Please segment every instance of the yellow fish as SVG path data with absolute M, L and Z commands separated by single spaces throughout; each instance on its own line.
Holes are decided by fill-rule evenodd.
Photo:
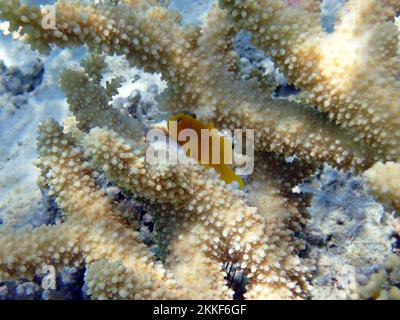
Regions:
M 244 183 L 241 177 L 235 174 L 235 173 L 228 165 L 228 163 L 232 163 L 233 155 L 231 143 L 227 141 L 224 137 L 220 136 L 211 123 L 205 124 L 188 115 L 183 113 L 179 113 L 170 117 L 168 124 L 168 132 L 170 137 L 174 139 L 179 144 L 187 147 L 187 155 L 197 160 L 202 165 L 207 168 L 214 168 L 214 170 L 220 174 L 222 180 L 224 180 L 228 185 L 236 181 L 242 190 Z M 186 129 L 191 129 L 196 132 L 198 139 L 198 150 L 189 150 L 188 141 L 179 141 L 178 138 L 180 133 Z M 220 156 L 218 164 L 214 164 L 212 160 L 213 140 L 218 141 L 215 139 L 219 139 L 220 150 L 219 151 Z M 210 136 L 208 140 L 209 144 L 207 149 L 206 142 L 202 141 L 201 136 L 201 130 L 203 129 L 209 130 Z

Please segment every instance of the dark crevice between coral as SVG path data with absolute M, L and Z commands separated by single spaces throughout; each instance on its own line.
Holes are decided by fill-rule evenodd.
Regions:
M 44 205 L 44 207 L 48 217 L 46 222 L 44 223 L 47 225 L 54 225 L 65 221 L 61 210 L 58 206 L 56 202 L 54 197 L 48 195 L 48 189 L 40 188 L 42 195 L 42 201 Z
M 287 84 L 289 85 L 278 85 L 274 92 L 274 96 L 277 97 L 281 98 L 285 97 L 289 97 L 298 95 L 301 91 L 294 86 L 295 85 L 291 85 Z
M 226 273 L 225 280 L 229 288 L 231 288 L 234 292 L 233 296 L 233 300 L 245 300 L 244 295 L 247 291 L 246 288 L 247 280 L 243 272 L 239 270 L 239 265 L 236 264 L 231 262 L 227 262 L 223 264 L 223 269 L 224 269 Z
M 46 300 L 81 300 L 86 298 L 83 290 L 85 269 L 80 269 L 73 267 L 75 268 L 64 268 L 64 270 L 56 273 L 55 285 L 54 289 L 46 286 L 48 284 L 45 274 L 41 276 L 36 276 L 31 280 L 25 279 L 21 279 L 17 281 L 10 281 L 0 282 L 0 300 L 39 300 L 37 299 Z
M 398 234 L 394 232 L 392 236 L 395 240 L 393 244 L 393 248 L 392 249 L 394 253 L 400 254 L 400 235 L 398 235 Z

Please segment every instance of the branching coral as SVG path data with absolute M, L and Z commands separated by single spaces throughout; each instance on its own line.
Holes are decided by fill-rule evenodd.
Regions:
M 398 30 L 392 20 L 399 7 L 397 1 L 349 0 L 333 33 L 325 33 L 319 23 L 318 1 L 250 0 L 222 0 L 214 6 L 201 28 L 181 26 L 177 17 L 155 1 L 136 0 L 104 1 L 97 3 L 59 1 L 56 5 L 57 29 L 43 29 L 42 22 L 47 13 L 36 6 L 22 5 L 19 0 L 0 0 L 0 16 L 10 21 L 10 28 L 40 52 L 48 52 L 52 43 L 60 47 L 87 45 L 92 54 L 82 64 L 85 70 L 65 70 L 59 81 L 77 122 L 76 131 L 69 133 L 53 121 L 42 124 L 39 130 L 37 164 L 42 173 L 40 184 L 49 190 L 63 212 L 65 222 L 59 225 L 17 230 L 0 227 L 0 241 L 5 248 L 0 254 L 0 279 L 30 278 L 39 272 L 43 264 L 68 265 L 86 265 L 85 281 L 88 293 L 94 298 L 198 298 L 231 298 L 233 293 L 226 283 L 223 265 L 229 261 L 247 277 L 246 298 L 305 298 L 308 292 L 311 263 L 298 256 L 304 245 L 294 235 L 306 222 L 308 197 L 291 189 L 312 175 L 319 164 L 324 162 L 341 169 L 369 170 L 365 175 L 380 198 L 398 209 L 398 195 L 395 177 L 392 184 L 376 178 L 377 161 L 396 161 L 400 158 L 399 75 Z M 160 72 L 169 85 L 158 101 L 165 111 L 185 111 L 194 113 L 203 120 L 211 120 L 218 129 L 255 129 L 256 168 L 244 191 L 235 190 L 221 181 L 216 171 L 208 170 L 191 160 L 186 164 L 156 164 L 146 161 L 147 144 L 142 123 L 110 106 L 119 85 L 118 78 L 101 85 L 104 60 L 95 53 L 124 55 L 132 66 L 139 66 L 150 72 Z M 302 90 L 302 101 L 317 108 L 284 99 L 273 98 L 262 79 L 241 77 L 233 45 L 236 34 L 241 28 L 252 32 L 254 44 L 268 53 L 285 73 L 289 81 Z M 154 215 L 156 242 L 162 252 L 158 260 L 139 239 L 135 219 L 109 197 L 96 181 L 99 172 Z
M 267 52 L 295 86 L 302 89 L 306 102 L 318 106 L 319 110 L 325 113 L 340 126 L 353 134 L 356 140 L 377 148 L 376 152 L 385 160 L 397 160 L 400 153 L 399 144 L 400 134 L 399 99 L 400 85 L 397 78 L 399 71 L 398 39 L 400 34 L 394 20 L 396 13 L 400 8 L 398 1 L 352 0 L 347 2 L 333 33 L 327 34 L 322 30 L 316 1 L 301 0 L 288 5 L 286 0 L 236 1 L 220 1 L 226 6 L 237 27 L 252 31 L 253 43 Z
M 202 30 L 182 28 L 165 8 L 157 6 L 143 5 L 147 1 L 140 1 L 140 5 L 124 2 L 116 6 L 107 2 L 94 5 L 85 5 L 78 3 L 59 2 L 56 7 L 58 26 L 57 30 L 43 30 L 39 22 L 42 17 L 38 14 L 23 15 L 29 10 L 34 10 L 21 5 L 16 1 L 0 1 L 0 10 L 3 16 L 12 22 L 10 26 L 19 31 L 34 48 L 45 51 L 52 42 L 61 47 L 86 43 L 92 50 L 99 50 L 107 53 L 125 55 L 132 64 L 142 66 L 146 71 L 160 71 L 170 86 L 161 99 L 163 107 L 169 110 L 183 110 L 196 112 L 199 116 L 214 122 L 218 128 L 249 128 L 256 129 L 256 149 L 261 150 L 272 151 L 289 155 L 294 154 L 311 161 L 327 161 L 337 167 L 366 167 L 377 157 L 376 150 L 358 142 L 312 110 L 283 100 L 273 100 L 269 94 L 264 94 L 255 79 L 239 80 L 232 71 L 232 56 L 229 49 L 229 44 L 232 40 L 232 33 L 226 12 L 215 6 Z
M 96 298 L 174 298 L 179 296 L 175 286 L 159 262 L 155 262 L 155 257 L 148 252 L 146 246 L 140 243 L 134 225 L 127 228 L 125 213 L 114 207 L 112 201 L 95 183 L 96 172 L 90 169 L 87 163 L 83 161 L 82 151 L 71 136 L 63 134 L 61 127 L 51 121 L 41 126 L 38 143 L 38 147 L 41 157 L 37 164 L 42 170 L 41 183 L 48 185 L 50 192 L 56 196 L 56 200 L 66 219 L 64 224 L 53 226 L 48 226 L 30 230 L 2 230 L 1 279 L 31 278 L 35 274 L 40 274 L 43 263 L 54 266 L 79 265 L 84 261 L 88 269 L 86 280 L 89 294 Z M 92 268 L 98 271 L 94 274 Z
M 154 203 L 173 205 L 162 209 L 164 223 L 173 225 L 181 235 L 170 240 L 172 258 L 166 260 L 168 265 L 183 264 L 191 257 L 187 249 L 202 252 L 210 259 L 222 263 L 228 261 L 238 262 L 247 275 L 258 280 L 250 280 L 250 284 L 257 282 L 257 290 L 262 290 L 258 297 L 279 296 L 289 298 L 293 295 L 288 288 L 293 288 L 295 293 L 299 294 L 301 289 L 292 278 L 305 281 L 304 275 L 307 275 L 307 269 L 300 266 L 295 256 L 287 255 L 292 249 L 279 246 L 274 241 L 282 241 L 286 231 L 273 224 L 264 224 L 260 216 L 255 213 L 255 208 L 247 207 L 239 195 L 228 191 L 217 177 L 206 172 L 201 168 L 175 166 L 172 170 L 167 168 L 159 169 L 143 164 L 143 159 L 135 166 L 135 157 L 130 157 L 131 148 L 113 133 L 94 129 L 84 143 L 96 166 L 102 168 L 111 181 L 115 181 L 117 185 L 136 193 Z M 112 156 L 112 165 L 106 158 L 107 153 Z M 283 266 L 274 271 L 273 266 Z M 186 254 L 182 254 L 181 250 L 186 250 Z M 206 264 L 204 268 L 209 269 Z M 252 285 L 249 289 L 251 293 Z
M 66 70 L 62 76 L 62 85 L 74 110 L 80 110 L 76 114 L 78 125 L 83 130 L 76 139 L 70 134 L 65 134 L 53 121 L 41 126 L 38 146 L 40 157 L 37 164 L 42 170 L 41 185 L 49 187 L 66 218 L 65 229 L 74 226 L 80 231 L 73 234 L 78 240 L 63 251 L 70 253 L 72 246 L 77 253 L 81 252 L 87 267 L 86 281 L 89 294 L 96 298 L 228 298 L 232 295 L 224 282 L 223 264 L 227 261 L 238 264 L 248 279 L 248 298 L 292 298 L 304 296 L 307 292 L 308 268 L 297 255 L 295 245 L 281 218 L 268 220 L 258 213 L 256 208 L 248 205 L 242 192 L 230 189 L 214 172 L 208 171 L 196 163 L 172 165 L 153 165 L 145 161 L 146 145 L 141 134 L 134 130 L 135 122 L 131 122 L 132 130 L 126 130 L 125 126 L 114 126 L 115 132 L 108 128 L 110 123 L 103 122 L 103 115 L 119 112 L 101 101 L 103 88 L 83 72 Z M 104 172 L 108 179 L 123 189 L 131 192 L 140 201 L 145 201 L 151 206 L 158 206 L 158 232 L 167 233 L 159 247 L 166 247 L 165 267 L 168 273 L 138 241 L 137 234 L 122 212 L 113 206 L 109 199 L 95 183 L 96 172 L 91 167 Z M 44 254 L 29 262 L 32 268 L 44 262 L 50 263 L 54 260 L 51 254 Z M 4 251 L 4 258 L 16 254 L 13 247 Z M 67 91 L 72 83 L 78 84 L 81 90 Z M 26 277 L 34 275 L 34 269 L 28 273 L 14 275 Z M 4 263 L 5 270 L 14 270 L 15 266 Z M 86 99 L 79 99 L 81 92 L 86 92 Z M 101 105 L 105 108 L 102 113 L 95 112 Z M 24 265 L 24 260 L 16 259 L 15 263 Z M 268 215 L 268 203 L 263 208 Z M 208 281 L 198 275 L 205 274 Z M 291 220 L 289 214 L 285 214 L 287 220 Z M 288 209 L 282 205 L 282 212 Z

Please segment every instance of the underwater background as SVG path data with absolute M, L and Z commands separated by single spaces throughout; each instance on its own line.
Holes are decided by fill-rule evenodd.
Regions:
M 48 56 L 39 54 L 20 41 L 13 40 L 13 36 L 7 33 L 7 24 L 3 21 L 0 26 L 0 72 L 0 224 L 5 222 L 14 228 L 59 223 L 63 218 L 53 199 L 37 185 L 39 170 L 32 164 L 38 155 L 36 149 L 37 128 L 39 123 L 49 118 L 68 124 L 71 114 L 64 94 L 59 87 L 59 73 L 67 67 L 77 67 L 86 53 L 87 48 L 54 48 Z M 297 235 L 308 243 L 303 253 L 316 261 L 311 294 L 311 299 L 349 299 L 358 286 L 366 285 L 372 274 L 377 274 L 383 269 L 388 257 L 399 250 L 399 238 L 393 226 L 395 222 L 394 213 L 385 209 L 368 193 L 363 179 L 350 173 L 340 172 L 325 165 L 320 167 L 314 178 L 296 187 L 299 192 L 310 192 L 314 196 L 309 210 L 310 220 L 303 232 Z M 126 110 L 141 108 L 149 119 L 156 118 L 160 113 L 155 97 L 166 89 L 167 85 L 158 74 L 151 74 L 130 66 L 118 56 L 109 56 L 106 63 L 113 67 L 106 69 L 104 78 L 122 77 L 123 83 L 113 101 L 116 107 Z M 31 281 L 12 281 L 0 282 L 0 299 L 87 299 L 83 277 L 84 268 L 65 268 L 57 277 L 56 289 L 43 289 L 41 276 Z M 235 49 L 240 57 L 240 63 L 243 73 L 249 73 L 254 69 L 261 70 L 265 77 L 279 83 L 274 95 L 296 99 L 297 90 L 288 85 L 284 75 L 274 67 L 273 61 L 250 44 L 250 35 L 242 31 L 237 38 Z M 211 7 L 213 0 L 171 0 L 168 8 L 181 12 L 183 24 L 199 24 Z M 327 32 L 331 32 L 338 11 L 343 4 L 344 0 L 325 0 L 322 4 L 322 15 L 321 22 Z M 151 214 L 141 218 L 140 232 L 143 240 L 151 245 Z M 118 197 L 119 190 L 105 182 L 108 192 Z M 37 4 L 51 4 L 52 1 L 31 0 L 26 2 Z M 390 284 L 400 288 L 400 281 L 394 280 Z M 398 270 L 393 279 L 399 279 Z M 158 253 L 155 246 L 152 251 Z

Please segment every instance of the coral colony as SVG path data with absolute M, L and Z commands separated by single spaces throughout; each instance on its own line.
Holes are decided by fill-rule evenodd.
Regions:
M 66 97 L 72 116 L 61 123 L 50 118 L 38 126 L 36 167 L 40 170 L 38 184 L 59 216 L 54 223 L 18 227 L 4 217 L 0 229 L 0 280 L 6 291 L 16 284 L 41 281 L 47 292 L 55 287 L 48 275 L 64 274 L 68 268 L 82 272 L 84 297 L 94 299 L 294 299 L 345 298 L 400 299 L 400 258 L 396 244 L 396 211 L 400 209 L 400 33 L 396 18 L 400 10 L 400 0 L 358 0 L 338 1 L 337 16 L 330 33 L 321 25 L 324 4 L 317 0 L 216 0 L 200 25 L 182 23 L 182 17 L 162 1 L 151 0 L 57 1 L 52 9 L 23 3 L 19 0 L 0 0 L 0 15 L 17 41 L 23 41 L 42 54 L 49 54 L 54 49 L 86 46 L 88 53 L 79 65 L 62 70 L 58 82 Z M 122 82 L 120 78 L 105 79 L 116 56 L 148 73 L 160 73 L 168 87 L 157 96 L 157 115 L 150 120 L 139 106 L 132 114 L 115 106 L 115 100 Z M 244 33 L 250 34 L 253 54 L 268 56 L 297 94 L 286 96 L 277 94 L 281 82 L 265 76 L 259 67 L 245 74 L 243 66 L 246 59 L 237 41 Z M 174 135 L 210 129 L 222 147 L 200 140 L 189 148 L 182 149 L 179 137 L 172 137 L 168 129 L 172 120 L 184 126 Z M 206 146 L 217 152 L 223 150 L 235 161 L 209 164 L 201 159 Z M 181 161 L 148 161 L 149 151 L 171 153 L 174 147 Z M 223 131 L 243 130 L 242 138 L 224 136 Z M 148 139 L 154 131 L 165 134 L 166 139 Z M 372 196 L 384 206 L 372 209 Z

